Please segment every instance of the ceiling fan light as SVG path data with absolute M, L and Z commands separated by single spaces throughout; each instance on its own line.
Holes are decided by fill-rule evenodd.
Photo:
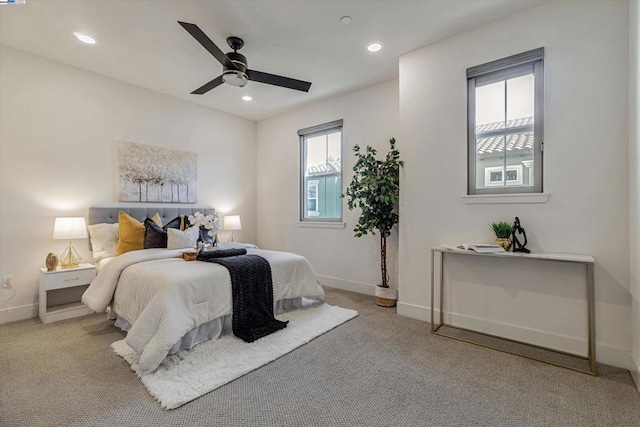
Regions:
M 237 70 L 227 70 L 223 72 L 222 79 L 225 83 L 238 87 L 244 87 L 248 82 L 247 76 L 244 72 Z

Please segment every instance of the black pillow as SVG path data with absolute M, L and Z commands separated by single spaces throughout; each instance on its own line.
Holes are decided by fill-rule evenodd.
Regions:
M 159 226 L 149 218 L 145 219 L 144 224 L 145 226 L 144 249 L 159 248 L 167 248 L 167 228 L 173 228 L 180 229 L 181 218 L 177 217 L 169 222 L 163 227 Z
M 182 216 L 179 216 L 174 219 L 170 221 L 166 224 L 164 225 L 163 229 L 166 231 L 167 228 L 174 228 L 182 230 L 181 226 L 180 228 Z

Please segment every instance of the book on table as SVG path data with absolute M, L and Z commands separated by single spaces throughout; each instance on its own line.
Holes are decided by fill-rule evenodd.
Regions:
M 505 252 L 504 248 L 501 246 L 493 244 L 462 244 L 456 248 L 466 250 L 470 250 L 481 253 L 486 253 Z

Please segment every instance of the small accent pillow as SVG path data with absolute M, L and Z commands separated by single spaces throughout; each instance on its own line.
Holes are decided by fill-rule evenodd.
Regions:
M 124 212 L 120 211 L 118 216 L 119 232 L 119 238 L 117 246 L 116 253 L 118 255 L 131 251 L 144 249 L 145 232 L 145 228 L 144 224 Z M 162 221 L 160 215 L 157 213 L 151 218 L 157 225 L 162 226 Z
M 200 237 L 203 241 L 206 240 L 213 239 L 211 238 L 213 237 L 208 234 L 209 230 L 202 226 L 199 227 L 200 233 Z M 182 226 L 180 230 L 184 230 L 190 227 L 194 227 L 194 225 L 190 224 L 188 217 L 189 216 L 184 216 L 183 228 Z
M 180 215 L 167 223 L 162 227 L 166 230 L 168 228 L 176 228 L 182 230 L 186 229 L 185 228 L 185 224 L 184 223 L 185 217 L 184 215 Z
M 163 228 L 159 226 L 149 218 L 146 218 L 144 222 L 145 231 L 144 234 L 144 249 L 159 248 L 167 248 L 167 232 Z
M 144 226 L 145 226 L 144 243 L 144 249 L 159 248 L 167 248 L 167 229 L 170 228 L 180 229 L 181 221 L 181 217 L 178 217 L 172 220 L 163 227 L 159 226 L 149 218 L 145 219 Z
M 98 224 L 88 225 L 93 255 L 93 259 L 96 264 L 104 258 L 116 256 L 116 250 L 119 238 L 119 225 L 116 223 L 113 224 L 103 223 Z
M 191 227 L 183 231 L 173 228 L 167 228 L 167 249 L 175 249 L 192 248 L 196 246 L 199 235 L 198 227 Z

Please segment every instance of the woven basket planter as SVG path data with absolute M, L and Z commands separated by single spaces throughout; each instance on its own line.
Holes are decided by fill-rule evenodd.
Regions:
M 375 293 L 375 304 L 379 306 L 386 307 L 392 307 L 396 306 L 397 300 L 397 290 L 390 288 L 385 288 L 380 286 L 376 286 Z

